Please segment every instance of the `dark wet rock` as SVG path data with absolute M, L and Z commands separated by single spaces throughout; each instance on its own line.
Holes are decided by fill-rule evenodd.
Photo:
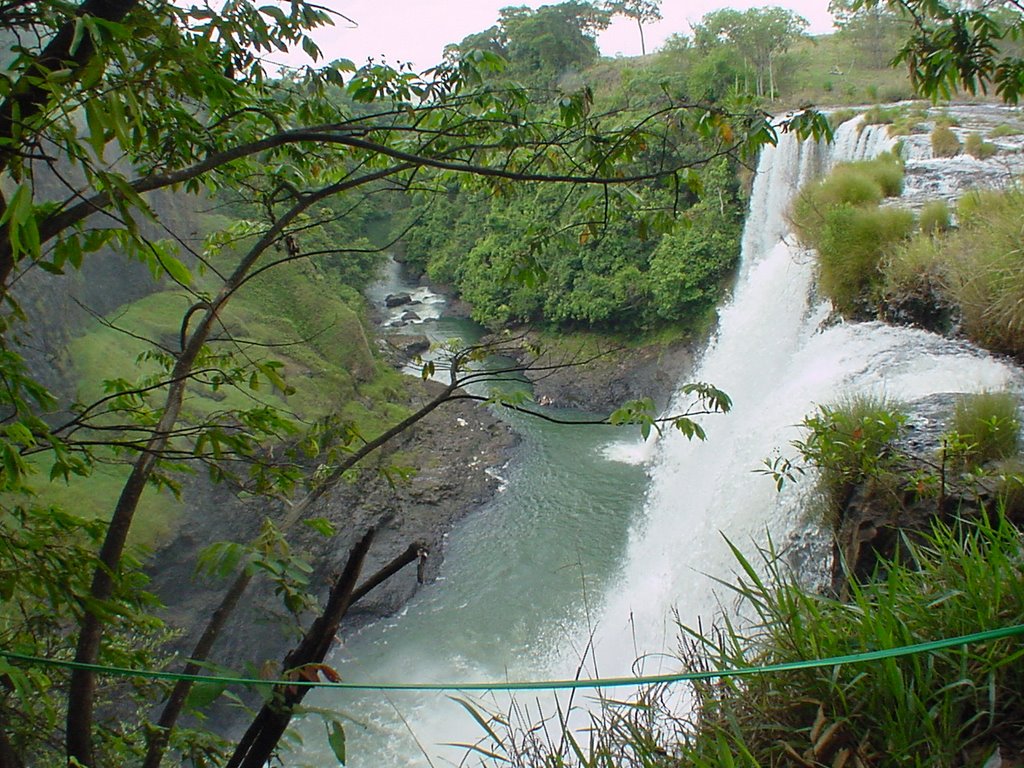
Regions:
M 393 359 L 398 357 L 398 362 L 403 363 L 413 357 L 429 350 L 431 343 L 428 337 L 422 334 L 390 334 L 385 340 L 387 348 Z
M 402 293 L 390 294 L 385 297 L 384 302 L 385 306 L 389 308 L 393 308 L 413 303 L 410 293 Z
M 421 319 L 420 315 L 413 311 L 407 311 L 401 315 L 401 320 L 405 322 L 413 322 L 420 321 Z

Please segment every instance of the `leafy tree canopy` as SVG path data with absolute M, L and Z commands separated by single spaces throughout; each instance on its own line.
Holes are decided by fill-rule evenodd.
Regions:
M 895 60 L 908 66 L 914 88 L 923 95 L 933 98 L 948 98 L 960 88 L 970 94 L 987 93 L 990 88 L 1005 102 L 1017 104 L 1024 89 L 1024 62 L 1018 42 L 1024 32 L 1024 7 L 1015 0 L 995 3 L 969 4 L 939 0 L 859 0 L 852 5 L 852 10 L 866 12 L 885 7 L 909 20 L 910 31 Z
M 694 30 L 695 41 L 702 49 L 711 50 L 721 43 L 730 43 L 739 51 L 755 72 L 757 96 L 775 97 L 774 66 L 776 58 L 787 51 L 793 43 L 801 37 L 808 25 L 807 20 L 791 11 L 775 6 L 740 11 L 728 8 L 706 14 Z
M 464 52 L 476 49 L 494 52 L 507 59 L 511 66 L 509 74 L 527 81 L 546 85 L 554 83 L 560 78 L 578 71 L 595 62 L 599 56 L 596 41 L 596 34 L 607 27 L 610 17 L 607 11 L 591 3 L 578 0 L 571 0 L 559 4 L 542 6 L 535 10 L 525 6 L 508 7 L 501 9 L 498 24 L 482 32 L 467 36 L 455 49 Z

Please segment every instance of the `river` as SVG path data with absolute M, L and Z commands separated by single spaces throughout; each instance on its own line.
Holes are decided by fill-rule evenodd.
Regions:
M 513 413 L 502 413 L 522 439 L 516 456 L 507 466 L 495 469 L 503 483 L 493 502 L 456 526 L 448 537 L 441 578 L 423 587 L 399 615 L 373 624 L 340 645 L 330 659 L 347 681 L 413 679 L 420 681 L 494 680 L 537 677 L 539 659 L 553 658 L 605 592 L 624 554 L 630 525 L 641 509 L 648 478 L 640 459 L 645 453 L 639 434 L 627 428 L 558 425 Z M 418 740 L 433 757 L 456 760 L 464 750 L 437 748 L 437 741 L 470 740 L 480 735 L 461 709 L 442 694 L 317 694 L 313 706 L 336 708 L 354 718 L 347 726 L 352 766 L 426 765 Z M 435 344 L 454 338 L 473 344 L 484 330 L 469 320 L 444 316 L 444 298 L 408 281 L 392 261 L 383 280 L 368 291 L 368 297 L 380 307 L 388 293 L 409 292 L 416 303 L 392 309 L 384 323 L 395 323 L 411 309 L 423 320 L 400 330 L 425 334 Z M 300 729 L 310 746 L 296 751 L 312 765 L 321 765 L 323 726 L 311 721 Z M 580 413 L 547 409 L 550 413 L 572 418 Z

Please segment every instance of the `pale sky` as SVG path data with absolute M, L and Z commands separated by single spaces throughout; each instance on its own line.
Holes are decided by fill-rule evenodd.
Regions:
M 556 3 L 561 0 L 321 0 L 323 4 L 352 19 L 357 27 L 338 18 L 334 27 L 321 31 L 316 36 L 327 61 L 339 58 L 351 59 L 357 66 L 366 63 L 367 57 L 384 58 L 392 65 L 409 61 L 418 72 L 440 62 L 445 44 L 460 42 L 466 35 L 484 30 L 496 22 L 500 8 L 512 5 L 526 5 L 533 7 Z M 790 9 L 803 16 L 810 22 L 809 32 L 813 34 L 830 33 L 832 29 L 827 0 L 735 0 L 729 3 L 718 0 L 663 0 L 661 4 L 662 22 L 644 27 L 648 53 L 654 51 L 671 33 L 689 33 L 689 21 L 698 21 L 705 13 L 725 7 L 741 9 L 758 6 L 778 5 Z M 607 56 L 634 56 L 640 54 L 640 41 L 635 21 L 618 17 L 613 25 L 598 38 L 601 53 Z

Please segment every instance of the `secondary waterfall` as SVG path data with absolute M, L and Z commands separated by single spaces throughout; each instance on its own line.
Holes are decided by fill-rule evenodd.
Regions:
M 870 158 L 892 146 L 884 126 L 863 126 L 853 119 L 840 126 L 833 146 L 798 141 L 784 133 L 777 146 L 763 149 L 744 231 L 742 266 L 732 300 L 721 310 L 719 329 L 692 378 L 712 383 L 732 396 L 734 407 L 728 415 L 706 417 L 707 443 L 689 442 L 679 433 L 666 433 L 657 448 L 644 515 L 633 527 L 620 578 L 607 598 L 595 638 L 594 666 L 603 675 L 630 674 L 633 660 L 644 657 L 644 673 L 675 670 L 679 663 L 671 656 L 678 633 L 675 616 L 686 626 L 708 625 L 719 608 L 714 578 L 728 579 L 737 566 L 725 538 L 749 554 L 770 537 L 777 547 L 813 540 L 818 526 L 802 517 L 794 497 L 778 494 L 771 479 L 754 472 L 776 447 L 785 450 L 798 434 L 795 425 L 818 404 L 833 402 L 849 393 L 872 393 L 907 402 L 937 392 L 967 392 L 1006 387 L 1015 376 L 1009 367 L 984 354 L 926 332 L 876 323 L 825 325 L 830 308 L 813 297 L 813 255 L 801 249 L 790 234 L 785 214 L 800 185 L 838 161 Z M 674 404 L 678 411 L 687 405 L 683 398 Z

